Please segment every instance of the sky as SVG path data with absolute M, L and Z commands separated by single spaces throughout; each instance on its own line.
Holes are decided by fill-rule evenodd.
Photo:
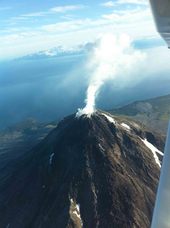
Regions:
M 39 51 L 61 46 L 65 49 L 75 48 L 79 45 L 94 41 L 103 34 L 107 32 L 112 32 L 116 34 L 125 33 L 131 36 L 132 39 L 139 40 L 151 39 L 156 40 L 151 43 L 158 41 L 161 42 L 155 28 L 148 0 L 115 0 L 111 1 L 97 0 L 86 0 L 82 1 L 76 0 L 60 0 L 56 1 L 52 0 L 45 1 L 35 0 L 37 1 L 30 0 L 29 2 L 25 0 L 20 1 L 16 0 L 0 0 L 0 60 L 4 60 L 18 57 L 34 53 Z

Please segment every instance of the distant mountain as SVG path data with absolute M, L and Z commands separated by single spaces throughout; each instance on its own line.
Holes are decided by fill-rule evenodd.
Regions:
M 77 55 L 84 54 L 93 48 L 95 45 L 94 43 L 90 43 L 90 42 L 83 45 L 79 45 L 73 48 L 65 48 L 61 46 L 60 46 L 53 48 L 44 50 L 31 54 L 24 56 L 20 59 L 35 59 L 52 58 L 66 56 L 72 56 Z
M 151 221 L 160 171 L 164 141 L 158 134 L 154 134 L 131 120 L 128 121 L 118 117 L 114 117 L 104 112 L 98 111 L 89 118 L 85 115 L 78 118 L 74 115 L 67 117 L 58 124 L 57 128 L 54 128 L 47 137 L 31 150 L 24 153 L 5 167 L 0 166 L 0 227 L 24 228 L 28 227 L 35 228 L 78 228 L 82 227 L 87 228 L 110 228 L 114 227 L 119 228 L 149 228 Z
M 168 124 L 169 119 L 170 121 L 170 95 L 165 95 L 167 96 L 163 96 L 151 99 L 141 101 L 137 101 L 131 104 L 122 107 L 117 109 L 114 109 L 109 111 L 111 114 L 124 116 L 125 117 L 131 118 L 140 122 L 148 127 L 148 129 L 152 129 L 153 130 L 164 134 L 165 135 L 167 130 Z

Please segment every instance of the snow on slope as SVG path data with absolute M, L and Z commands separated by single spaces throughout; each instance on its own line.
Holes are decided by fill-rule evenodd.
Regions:
M 128 130 L 131 130 L 130 126 L 124 123 L 121 123 L 121 126 Z
M 161 155 L 162 157 L 163 155 L 163 153 L 154 146 L 154 145 L 147 141 L 146 137 L 145 139 L 141 139 L 144 144 L 152 151 L 155 161 L 159 166 L 160 168 L 161 166 L 161 164 L 158 156 L 157 153 Z
M 103 113 L 101 114 L 106 117 L 108 121 L 114 124 L 116 124 L 116 121 L 110 116 Z

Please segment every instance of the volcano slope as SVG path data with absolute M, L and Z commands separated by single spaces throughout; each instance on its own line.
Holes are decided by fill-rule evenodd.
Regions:
M 0 175 L 0 227 L 3 228 L 66 228 L 77 228 L 81 227 L 90 228 L 142 228 L 149 228 L 150 226 L 160 171 L 160 166 L 162 154 L 160 152 L 163 148 L 164 140 L 160 137 L 142 129 L 140 126 L 132 122 L 124 123 L 118 118 L 114 119 L 110 114 L 100 112 L 96 112 L 90 118 L 86 116 L 82 116 L 78 118 L 74 115 L 67 117 L 59 123 L 57 127 L 40 143 L 28 153 L 23 153 L 21 157 L 13 162 Z

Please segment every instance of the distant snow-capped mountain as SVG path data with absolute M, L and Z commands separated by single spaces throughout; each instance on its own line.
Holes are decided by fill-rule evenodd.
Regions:
M 31 54 L 27 55 L 21 58 L 24 59 L 28 59 L 45 58 L 50 58 L 60 56 L 74 55 L 83 54 L 87 53 L 90 49 L 94 47 L 95 44 L 91 43 L 87 43 L 83 45 L 79 45 L 75 47 L 71 48 L 65 48 L 61 46 L 50 49 L 48 49 Z

